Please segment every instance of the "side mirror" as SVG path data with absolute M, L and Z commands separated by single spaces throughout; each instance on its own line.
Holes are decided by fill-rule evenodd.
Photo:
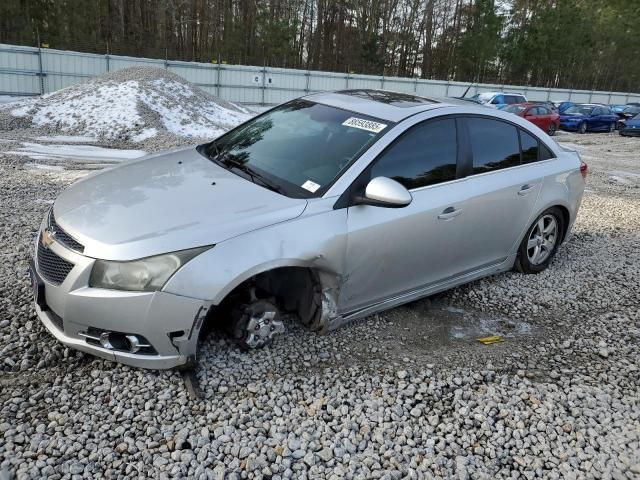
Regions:
M 389 208 L 401 208 L 410 204 L 412 200 L 411 194 L 406 188 L 396 181 L 387 177 L 377 177 L 369 181 L 366 187 L 364 196 L 358 196 L 355 200 L 355 204 L 360 204 L 384 207 Z

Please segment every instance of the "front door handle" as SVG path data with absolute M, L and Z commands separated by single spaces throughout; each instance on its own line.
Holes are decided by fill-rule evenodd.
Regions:
M 522 188 L 518 191 L 518 195 L 523 196 L 525 196 L 533 191 L 535 186 L 533 185 L 526 184 L 521 187 Z
M 453 207 L 448 207 L 440 214 L 438 215 L 438 219 L 443 220 L 449 220 L 454 218 L 462 213 L 462 209 L 457 209 Z

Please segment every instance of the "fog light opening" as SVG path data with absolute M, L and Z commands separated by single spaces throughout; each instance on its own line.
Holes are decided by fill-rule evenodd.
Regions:
M 102 333 L 101 332 L 99 339 L 100 345 L 104 348 L 108 349 L 113 350 L 114 348 L 110 341 L 110 337 L 111 333 L 106 331 Z
M 125 337 L 124 342 L 128 350 L 132 353 L 136 353 L 140 350 L 141 346 L 140 342 L 137 336 L 135 335 L 125 335 Z

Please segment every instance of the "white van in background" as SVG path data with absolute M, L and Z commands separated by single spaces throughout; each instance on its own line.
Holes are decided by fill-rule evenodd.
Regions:
M 517 93 L 493 92 L 482 92 L 471 97 L 471 99 L 489 107 L 496 108 L 500 108 L 506 105 L 524 103 L 528 102 L 526 98 L 523 94 Z

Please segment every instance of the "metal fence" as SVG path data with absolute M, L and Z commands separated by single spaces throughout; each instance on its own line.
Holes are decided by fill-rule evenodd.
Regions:
M 0 95 L 28 96 L 49 93 L 73 84 L 84 82 L 95 76 L 106 72 L 134 66 L 152 66 L 166 69 L 179 75 L 212 94 L 232 102 L 267 105 L 278 104 L 311 92 L 357 88 L 378 88 L 429 96 L 462 96 L 468 88 L 468 83 L 381 76 L 351 74 L 264 67 L 173 61 L 110 55 L 104 55 L 0 44 Z M 469 89 L 467 96 L 486 91 L 501 91 L 525 94 L 529 100 L 568 100 L 581 103 L 625 104 L 631 102 L 640 102 L 640 93 L 631 93 L 562 89 L 550 89 L 537 87 L 487 84 L 476 84 Z

